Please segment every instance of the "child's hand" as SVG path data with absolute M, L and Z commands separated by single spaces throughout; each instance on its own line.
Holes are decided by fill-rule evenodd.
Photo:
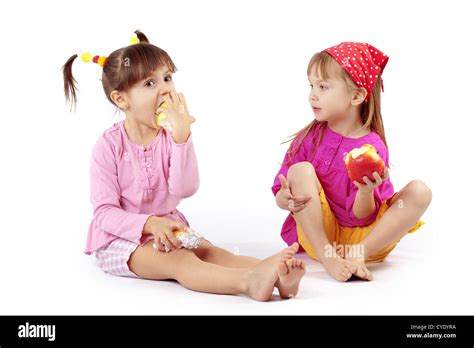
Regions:
M 389 171 L 387 167 L 385 167 L 383 177 L 379 177 L 381 176 L 376 172 L 372 173 L 373 177 L 375 178 L 375 182 L 373 182 L 366 176 L 363 177 L 364 182 L 366 183 L 365 185 L 360 183 L 356 181 L 353 181 L 354 185 L 356 185 L 361 192 L 366 193 L 372 193 L 375 188 L 376 187 L 389 178 Z
M 144 227 L 145 231 L 154 235 L 154 248 L 160 251 L 172 251 L 181 248 L 181 243 L 175 236 L 173 232 L 177 230 L 183 230 L 187 228 L 183 223 L 169 219 L 155 216 L 151 216 L 147 221 Z
M 169 95 L 164 97 L 163 99 L 166 103 L 166 108 L 160 107 L 156 110 L 156 114 L 162 112 L 166 115 L 166 119 L 171 123 L 172 127 L 172 135 L 174 139 L 177 143 L 182 143 L 186 142 L 189 136 L 190 130 L 190 125 L 195 122 L 195 118 L 189 114 L 186 102 L 183 94 L 178 94 L 173 90 Z
M 281 209 L 289 211 L 293 213 L 297 213 L 305 208 L 305 204 L 310 200 L 311 200 L 311 196 L 293 196 L 291 192 L 288 184 L 286 180 L 285 176 L 281 175 L 278 176 L 281 184 L 281 188 L 278 192 L 276 196 L 276 200 L 277 204 Z

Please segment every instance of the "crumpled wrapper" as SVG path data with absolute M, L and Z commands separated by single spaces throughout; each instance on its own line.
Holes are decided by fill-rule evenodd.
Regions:
M 190 249 L 197 248 L 204 239 L 201 235 L 192 229 L 190 228 L 185 229 L 187 230 L 176 231 L 175 234 L 176 238 L 181 241 L 183 247 L 187 249 Z
M 191 228 L 187 228 L 184 230 L 179 230 L 174 232 L 175 236 L 178 240 L 180 240 L 182 247 L 186 248 L 187 249 L 192 249 L 197 248 L 204 239 L 201 235 L 192 229 Z M 170 250 L 165 245 L 165 252 L 169 252 Z

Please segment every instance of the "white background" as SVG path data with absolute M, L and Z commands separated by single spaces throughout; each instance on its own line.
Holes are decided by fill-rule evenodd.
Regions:
M 472 157 L 473 80 L 472 11 L 467 2 L 445 2 L 313 1 L 84 1 L 76 2 L 49 2 L 17 1 L 4 4 L 0 16 L 1 39 L 0 72 L 0 163 L 0 314 L 390 314 L 474 314 L 473 294 Z M 313 115 L 308 103 L 307 63 L 315 52 L 344 41 L 369 42 L 391 57 L 384 73 L 383 114 L 392 165 L 391 179 L 397 191 L 416 177 L 426 182 L 434 192 L 433 202 L 423 219 L 426 223 L 418 232 L 403 239 L 384 264 L 371 265 L 375 281 L 339 283 L 328 276 L 319 264 L 306 258 L 309 270 L 302 283 L 300 295 L 294 300 L 257 303 L 244 297 L 211 295 L 192 292 L 172 283 L 107 276 L 95 266 L 93 257 L 82 254 L 92 211 L 89 199 L 89 163 L 92 146 L 103 131 L 123 118 L 106 99 L 101 86 L 99 65 L 76 63 L 72 69 L 80 90 L 76 114 L 65 105 L 61 67 L 72 54 L 89 51 L 103 56 L 127 44 L 134 29 L 141 29 L 153 43 L 167 51 L 179 68 L 174 80 L 178 90 L 185 93 L 190 110 L 197 120 L 192 129 L 200 169 L 201 185 L 198 192 L 179 206 L 195 229 L 228 250 L 263 257 L 285 246 L 278 235 L 286 214 L 275 206 L 270 188 L 287 146 L 278 144 L 311 121 Z

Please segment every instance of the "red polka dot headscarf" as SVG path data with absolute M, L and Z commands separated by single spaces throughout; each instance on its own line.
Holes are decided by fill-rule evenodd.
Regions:
M 381 76 L 384 69 L 388 61 L 389 57 L 373 46 L 367 43 L 347 42 L 342 42 L 341 44 L 325 49 L 324 51 L 331 55 L 347 72 L 358 87 L 363 87 L 368 91 L 365 101 L 368 101 L 378 77 Z M 383 92 L 383 82 L 381 79 L 382 90 Z

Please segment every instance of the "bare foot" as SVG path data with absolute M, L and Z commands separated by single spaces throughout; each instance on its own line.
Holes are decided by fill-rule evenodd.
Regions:
M 291 246 L 284 249 L 280 252 L 265 259 L 253 267 L 249 269 L 244 280 L 245 284 L 245 293 L 252 298 L 258 301 L 266 301 L 270 300 L 276 283 L 278 280 L 278 268 L 281 263 L 292 259 L 298 248 L 298 243 L 295 243 Z
M 293 298 L 298 292 L 299 288 L 299 284 L 301 279 L 305 273 L 305 265 L 303 261 L 298 259 L 293 258 L 280 263 L 277 270 L 278 272 L 278 280 L 276 284 L 281 298 Z
M 356 266 L 351 262 L 340 257 L 340 256 L 336 255 L 336 250 L 332 255 L 320 257 L 320 261 L 323 265 L 327 272 L 334 278 L 339 281 L 344 282 L 351 278 L 354 272 L 356 272 Z
M 368 269 L 365 263 L 365 255 L 363 246 L 359 244 L 353 244 L 348 251 L 344 258 L 351 263 L 356 266 L 356 270 L 354 273 L 355 276 L 361 279 L 369 281 L 373 280 L 373 277 L 371 273 Z
M 355 276 L 359 278 L 364 280 L 371 281 L 373 280 L 373 277 L 371 273 L 366 266 L 365 261 L 362 257 L 362 259 L 358 258 L 351 258 L 347 257 L 344 259 L 350 262 L 356 267 L 356 271 L 354 273 Z

